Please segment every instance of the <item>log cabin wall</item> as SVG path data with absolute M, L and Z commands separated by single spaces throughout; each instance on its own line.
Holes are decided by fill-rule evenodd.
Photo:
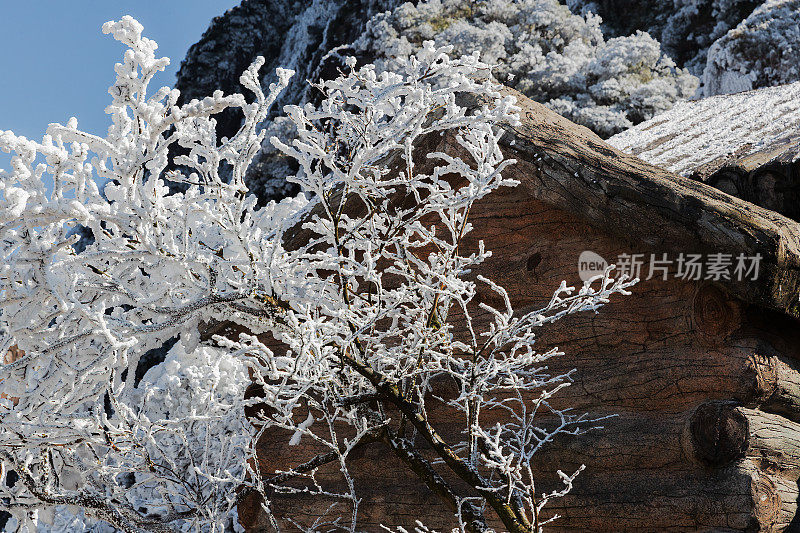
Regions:
M 693 531 L 698 530 L 779 531 L 793 523 L 797 508 L 800 449 L 800 376 L 797 370 L 800 325 L 793 319 L 747 305 L 710 282 L 680 280 L 673 269 L 666 280 L 655 278 L 639 282 L 631 296 L 617 298 L 598 312 L 569 317 L 542 330 L 539 349 L 557 346 L 567 353 L 549 363 L 553 373 L 576 369 L 574 385 L 559 394 L 554 403 L 571 406 L 594 417 L 613 416 L 602 422 L 603 428 L 559 439 L 535 458 L 536 470 L 542 473 L 541 490 L 558 488 L 557 469 L 569 472 L 586 465 L 571 494 L 555 503 L 547 512 L 561 516 L 549 529 L 555 531 Z M 482 238 L 494 253 L 481 270 L 506 287 L 515 307 L 523 312 L 543 305 L 563 279 L 578 285 L 578 256 L 588 249 L 610 260 L 624 253 L 658 253 L 614 238 L 570 214 L 531 198 L 521 189 L 505 189 L 487 198 L 473 211 L 474 238 Z M 361 528 L 377 532 L 380 525 L 408 525 L 418 518 L 439 531 L 452 526 L 452 513 L 381 443 L 375 443 L 352 465 L 361 498 Z M 290 436 L 274 433 L 262 443 L 264 471 L 306 461 L 316 453 L 308 444 L 291 450 L 284 447 Z M 279 502 L 291 508 L 291 516 L 310 522 L 330 504 L 300 497 Z M 460 421 L 448 422 L 451 412 L 433 411 L 432 423 L 453 438 Z M 256 526 L 259 514 L 251 508 L 243 514 L 243 521 Z M 319 478 L 334 482 L 334 470 L 321 470 Z M 493 295 L 485 290 L 479 296 L 490 304 Z
M 566 472 L 587 464 L 572 493 L 549 509 L 562 517 L 551 526 L 552 530 L 632 531 L 781 530 L 793 522 L 797 507 L 800 443 L 797 360 L 800 356 L 800 324 L 792 318 L 754 307 L 728 295 L 726 290 L 706 281 L 681 281 L 672 269 L 666 281 L 657 277 L 639 282 L 629 297 L 616 299 L 598 313 L 565 318 L 542 331 L 540 349 L 557 346 L 567 353 L 549 364 L 554 373 L 576 368 L 575 383 L 555 400 L 595 416 L 615 415 L 603 422 L 604 428 L 575 437 L 563 437 L 534 460 L 544 479 L 560 468 Z M 515 306 L 523 311 L 542 304 L 562 279 L 579 284 L 577 258 L 583 250 L 591 250 L 611 261 L 621 254 L 662 252 L 615 239 L 569 214 L 510 190 L 489 200 L 472 219 L 496 254 L 485 266 L 485 272 L 507 288 Z M 528 268 L 532 256 L 539 258 L 535 269 Z
M 572 492 L 547 510 L 561 516 L 549 529 L 565 531 L 800 531 L 800 519 L 796 518 L 800 469 L 800 316 L 797 290 L 800 285 L 800 226 L 784 217 L 616 151 L 594 135 L 519 95 L 523 108 L 523 125 L 512 129 L 503 146 L 518 162 L 511 171 L 523 184 L 489 195 L 470 213 L 475 230 L 465 248 L 482 238 L 495 254 L 479 270 L 507 288 L 514 307 L 522 312 L 542 306 L 562 280 L 579 285 L 578 257 L 588 249 L 613 263 L 620 254 L 642 254 L 717 253 L 762 254 L 763 262 L 759 279 L 745 282 L 679 279 L 674 267 L 666 278 L 643 279 L 628 297 L 617 297 L 597 313 L 568 317 L 542 330 L 538 349 L 559 346 L 566 354 L 549 362 L 553 374 L 576 368 L 575 382 L 553 400 L 595 417 L 607 417 L 600 428 L 578 436 L 562 436 L 534 458 L 540 490 L 560 488 L 554 471 L 572 472 L 582 464 L 587 464 Z M 351 465 L 360 497 L 360 530 L 379 531 L 379 524 L 410 526 L 417 518 L 439 531 L 452 528 L 453 515 L 382 443 L 373 443 Z M 265 473 L 304 462 L 316 454 L 312 445 L 286 447 L 289 436 L 273 431 L 260 442 L 260 463 Z M 301 497 L 277 497 L 275 509 L 308 525 L 332 503 Z M 270 531 L 254 499 L 240 505 L 240 516 L 249 531 Z M 458 424 L 444 408 L 430 411 L 431 422 L 453 442 Z M 334 468 L 322 467 L 316 479 L 335 484 Z M 450 138 L 428 151 L 458 152 Z M 495 296 L 484 290 L 478 296 L 491 304 Z

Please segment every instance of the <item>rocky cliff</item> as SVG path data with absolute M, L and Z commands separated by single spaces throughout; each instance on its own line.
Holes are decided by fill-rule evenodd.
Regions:
M 398 0 L 315 0 L 308 2 L 288 0 L 244 0 L 240 5 L 213 19 L 200 41 L 191 47 L 178 72 L 176 85 L 185 101 L 207 96 L 219 89 L 226 93 L 247 92 L 239 83 L 239 77 L 258 55 L 267 59 L 262 71 L 264 86 L 275 80 L 275 67 L 291 68 L 297 73 L 273 109 L 273 117 L 282 113 L 282 107 L 290 103 L 294 104 L 314 99 L 307 80 L 315 80 L 324 75 L 335 74 L 337 65 L 323 60 L 328 52 L 337 47 L 352 42 L 363 32 L 367 20 L 376 13 L 392 8 Z M 280 198 L 297 191 L 282 179 L 293 168 L 267 144 L 249 171 L 248 184 L 262 202 Z M 233 111 L 227 111 L 218 118 L 217 129 L 219 137 L 232 136 L 239 128 L 242 116 Z M 270 126 L 279 131 L 284 125 L 279 122 Z
M 795 59 L 800 42 L 798 0 L 690 0 L 633 2 L 629 0 L 567 0 L 567 4 L 574 13 L 598 13 L 603 19 L 605 37 L 623 36 L 638 30 L 648 31 L 680 67 L 688 67 L 695 75 L 703 77 L 705 94 L 717 94 L 790 82 L 800 76 Z M 340 64 L 329 53 L 346 47 L 365 34 L 369 22 L 375 15 L 398 7 L 403 0 L 313 0 L 309 1 L 277 0 L 244 0 L 242 4 L 215 18 L 199 42 L 191 47 L 179 71 L 176 85 L 185 100 L 205 97 L 220 89 L 227 93 L 244 91 L 239 82 L 239 75 L 259 54 L 267 58 L 263 71 L 265 85 L 274 80 L 274 69 L 279 66 L 294 69 L 297 73 L 273 110 L 271 118 L 281 117 L 283 105 L 313 101 L 317 96 L 307 81 L 335 75 Z M 267 140 L 248 173 L 247 182 L 262 203 L 298 192 L 283 179 L 296 170 L 291 162 L 275 150 Z M 217 129 L 220 137 L 233 135 L 242 118 L 233 111 L 219 115 Z M 291 136 L 290 125 L 278 118 L 267 122 L 268 135 Z M 499 10 L 504 0 L 493 0 Z M 450 0 L 441 3 L 450 5 L 462 0 Z M 533 5 L 538 0 L 525 0 Z

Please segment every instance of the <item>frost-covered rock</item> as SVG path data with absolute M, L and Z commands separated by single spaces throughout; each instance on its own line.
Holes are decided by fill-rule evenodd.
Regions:
M 737 26 L 710 47 L 704 75 L 705 95 L 725 94 L 788 83 L 800 79 L 800 0 L 768 0 Z
M 285 124 L 271 122 L 285 104 L 316 99 L 306 81 L 335 74 L 339 62 L 331 50 L 361 54 L 363 59 L 380 61 L 412 53 L 426 38 L 454 45 L 454 54 L 479 50 L 484 60 L 497 63 L 496 77 L 557 111 L 607 137 L 670 108 L 675 102 L 697 94 L 695 75 L 702 76 L 709 48 L 715 43 L 706 74 L 711 94 L 798 80 L 798 0 L 772 0 L 757 9 L 761 0 L 602 0 L 567 0 L 568 8 L 553 0 L 438 0 L 403 3 L 398 0 L 316 0 L 305 2 L 290 0 L 248 0 L 214 20 L 200 42 L 191 48 L 180 70 L 177 85 L 185 99 L 202 98 L 220 87 L 226 92 L 242 92 L 237 75 L 259 54 L 267 57 L 266 73 L 280 65 L 298 71 L 275 107 L 266 127 L 280 136 L 287 133 Z M 283 177 L 295 171 L 292 163 L 266 142 L 248 172 L 247 183 L 262 203 L 298 192 Z M 219 117 L 217 129 L 220 136 L 231 135 L 242 119 L 232 111 Z M 346 46 L 355 40 L 357 51 Z M 733 29 L 752 13 L 747 22 Z
M 333 48 L 351 42 L 363 32 L 366 21 L 374 14 L 395 6 L 399 0 L 312 0 L 305 2 L 294 0 L 244 0 L 242 4 L 215 18 L 199 42 L 191 47 L 178 73 L 175 87 L 181 91 L 183 101 L 205 98 L 219 88 L 226 93 L 247 93 L 238 80 L 240 75 L 259 54 L 266 58 L 264 86 L 274 81 L 276 67 L 292 69 L 297 73 L 275 104 L 270 120 L 281 113 L 284 105 L 307 101 L 309 88 L 307 81 L 318 79 L 326 67 L 322 59 Z M 297 170 L 267 142 L 248 171 L 247 184 L 262 203 L 298 193 L 297 187 L 286 182 L 283 178 Z M 231 136 L 239 129 L 242 118 L 241 113 L 231 110 L 220 114 L 217 119 L 218 137 Z M 278 130 L 285 126 L 273 125 Z
M 665 50 L 683 66 L 687 67 L 693 73 L 700 76 L 705 65 L 709 47 L 729 30 L 734 27 L 745 17 L 751 13 L 760 2 L 751 0 L 675 0 L 671 2 L 661 2 L 661 5 L 673 6 L 674 11 L 667 16 L 663 28 L 659 33 L 655 33 Z
M 678 69 L 660 49 L 657 41 L 644 34 L 605 40 L 598 16 L 575 16 L 555 0 L 491 1 L 446 0 L 442 2 L 408 2 L 401 6 L 401 0 L 315 0 L 304 3 L 290 0 L 248 0 L 214 20 L 200 41 L 191 48 L 178 73 L 177 87 L 185 100 L 206 97 L 219 87 L 226 93 L 243 92 L 237 76 L 259 54 L 266 58 L 265 72 L 273 72 L 278 65 L 298 72 L 276 104 L 266 126 L 280 136 L 287 126 L 273 121 L 285 104 L 313 101 L 317 96 L 306 81 L 336 75 L 342 55 L 353 53 L 366 61 L 413 53 L 426 38 L 454 44 L 454 55 L 480 49 L 484 60 L 500 64 L 496 74 L 501 81 L 513 85 L 574 120 L 608 136 L 670 107 L 676 100 L 693 95 L 696 82 L 687 72 Z M 297 193 L 297 189 L 283 178 L 297 171 L 292 162 L 266 142 L 247 174 L 246 182 L 262 203 Z M 217 133 L 220 137 L 232 135 L 242 119 L 234 110 L 218 115 Z M 361 48 L 355 49 L 346 47 L 355 40 Z M 263 80 L 265 85 L 274 80 L 268 77 Z
M 628 34 L 636 30 L 647 31 L 661 42 L 663 49 L 680 66 L 701 77 L 703 82 L 700 95 L 709 96 L 789 83 L 800 79 L 800 3 L 796 0 L 644 0 L 566 0 L 575 13 L 596 13 L 604 18 L 603 30 L 607 36 Z
M 656 0 L 567 0 L 567 4 L 574 12 L 584 14 L 589 12 L 599 14 L 603 19 L 603 30 L 607 37 L 627 35 L 639 30 L 647 32 L 660 41 L 664 50 L 679 66 L 687 68 L 697 76 L 702 75 L 708 50 L 712 43 L 738 24 L 760 4 L 761 0 L 674 0 L 670 1 Z
M 555 0 L 496 0 L 489 2 L 468 2 L 464 0 L 431 0 L 415 4 L 405 3 L 394 10 L 376 15 L 367 25 L 367 32 L 353 44 L 357 50 L 375 57 L 378 69 L 393 70 L 398 57 L 405 57 L 419 49 L 425 40 L 434 40 L 437 45 L 453 45 L 452 56 L 479 53 L 482 61 L 497 65 L 494 73 L 497 79 L 603 136 L 614 134 L 670 108 L 675 102 L 693 95 L 699 81 L 687 71 L 677 68 L 674 62 L 663 53 L 658 42 L 647 34 L 638 32 L 633 35 L 606 40 L 601 32 L 601 18 L 593 14 L 576 15 Z

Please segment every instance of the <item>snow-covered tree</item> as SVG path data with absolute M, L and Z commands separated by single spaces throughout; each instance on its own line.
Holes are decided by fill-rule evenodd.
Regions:
M 242 177 L 267 132 L 258 127 L 292 73 L 281 69 L 266 95 L 259 82 L 260 58 L 240 78 L 254 98 L 220 93 L 178 107 L 178 92 L 165 87 L 148 96 L 148 83 L 168 64 L 134 19 L 125 17 L 102 28 L 128 47 L 110 90 L 112 124 L 104 138 L 80 131 L 74 118 L 65 125 L 51 124 L 40 143 L 2 131 L 0 149 L 13 153 L 11 170 L 0 172 L 0 323 L 4 323 L 0 354 L 13 345 L 18 351 L 0 370 L 0 506 L 13 515 L 6 527 L 23 531 L 217 531 L 237 529 L 236 509 L 243 496 L 257 494 L 275 526 L 280 526 L 272 495 L 301 492 L 339 504 L 312 524 L 294 524 L 307 531 L 318 530 L 345 506 L 343 530 L 357 530 L 359 503 L 348 458 L 359 446 L 379 442 L 409 465 L 409 479 L 423 482 L 454 510 L 454 525 L 460 530 L 486 531 L 485 512 L 499 518 L 509 531 L 540 531 L 542 506 L 569 490 L 576 473 L 562 474 L 564 489 L 543 494 L 530 467 L 530 457 L 557 434 L 582 432 L 598 422 L 551 405 L 548 399 L 570 383 L 571 375 L 549 375 L 545 362 L 561 352 L 534 350 L 537 329 L 570 313 L 595 310 L 616 293 L 625 294 L 632 282 L 601 275 L 576 291 L 564 283 L 538 311 L 516 315 L 503 288 L 471 272 L 491 254 L 483 248 L 464 250 L 471 205 L 499 187 L 516 185 L 502 173 L 510 163 L 499 150 L 500 123 L 517 121 L 513 100 L 501 97 L 484 64 L 475 55 L 452 59 L 453 49 L 428 42 L 383 72 L 347 59 L 348 72 L 316 86 L 324 95 L 321 104 L 285 108 L 298 133 L 290 145 L 274 137 L 271 143 L 298 162 L 300 171 L 290 179 L 304 191 L 298 196 L 257 209 Z M 265 432 L 288 431 L 287 444 L 321 451 L 304 464 L 284 464 L 281 473 L 260 471 L 255 447 Z M 438 403 L 463 418 L 463 435 L 457 442 L 446 441 L 427 415 Z M 246 117 L 233 137 L 216 139 L 214 115 L 234 106 Z M 449 134 L 465 157 L 417 151 L 423 139 Z M 178 337 L 164 361 L 136 379 L 142 355 Z M 325 463 L 337 464 L 343 489 L 322 486 L 313 474 Z M 203 335 L 210 323 L 229 322 L 246 332 L 235 338 Z M 474 300 L 478 283 L 488 286 L 502 303 L 498 309 Z M 466 494 L 435 472 L 432 461 L 470 487 Z M 78 251 L 76 226 L 87 228 L 94 238 Z M 437 390 L 442 377 L 458 385 L 450 397 Z M 284 350 L 267 347 L 262 332 L 282 341 Z M 186 191 L 169 193 L 165 179 L 184 183 Z M 484 104 L 467 107 L 460 98 L 466 94 Z M 185 151 L 169 165 L 172 144 Z M 487 426 L 486 413 L 503 422 Z M 463 324 L 466 335 L 455 335 L 455 324 Z
M 709 47 L 744 19 L 760 4 L 762 0 L 673 0 L 668 2 L 657 0 L 566 0 L 566 4 L 576 13 L 586 14 L 590 12 L 603 17 L 602 29 L 607 37 L 628 35 L 638 30 L 646 32 L 661 42 L 662 49 L 680 66 L 687 68 L 693 75 L 702 76 Z
M 739 92 L 756 88 L 786 84 L 800 79 L 800 0 L 768 0 L 756 9 L 753 13 L 711 46 L 704 72 L 704 84 L 706 96 Z
M 374 16 L 368 24 L 366 32 L 354 44 L 355 49 L 374 59 L 378 69 L 392 70 L 399 60 L 417 51 L 425 40 L 434 40 L 438 45 L 451 44 L 454 57 L 478 51 L 482 61 L 496 66 L 492 71 L 498 80 L 519 90 L 534 100 L 544 103 L 562 115 L 607 137 L 671 108 L 675 102 L 693 96 L 699 81 L 686 70 L 677 68 L 674 62 L 662 52 L 659 42 L 642 32 L 606 40 L 603 36 L 600 17 L 589 12 L 578 16 L 556 0 L 427 0 L 415 4 L 405 3 L 393 10 Z

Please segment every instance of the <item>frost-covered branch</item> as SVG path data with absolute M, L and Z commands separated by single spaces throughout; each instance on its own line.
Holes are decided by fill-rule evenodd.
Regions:
M 541 310 L 519 316 L 502 287 L 474 273 L 491 253 L 481 244 L 467 250 L 472 206 L 497 189 L 517 185 L 503 174 L 510 163 L 499 149 L 500 124 L 518 121 L 513 99 L 502 96 L 477 55 L 451 58 L 452 49 L 428 43 L 388 73 L 347 60 L 347 72 L 314 85 L 324 95 L 320 104 L 284 108 L 298 131 L 293 139 L 270 139 L 279 150 L 298 161 L 300 171 L 289 179 L 304 191 L 297 197 L 258 208 L 244 185 L 244 173 L 265 137 L 260 124 L 292 73 L 278 69 L 279 82 L 264 92 L 259 83 L 260 58 L 240 78 L 254 98 L 223 94 L 177 106 L 178 92 L 163 88 L 147 96 L 150 79 L 167 64 L 131 17 L 103 26 L 128 47 L 110 91 L 112 124 L 105 139 L 79 131 L 76 121 L 51 125 L 41 143 L 0 133 L 0 149 L 14 152 L 11 169 L 0 174 L 0 322 L 4 327 L 2 348 L 15 344 L 24 355 L 0 368 L 0 443 L 3 447 L 0 501 L 20 530 L 57 530 L 70 520 L 86 530 L 101 520 L 120 530 L 220 531 L 239 528 L 236 509 L 246 496 L 257 495 L 273 528 L 357 530 L 362 501 L 351 458 L 367 445 L 383 445 L 409 466 L 409 483 L 423 482 L 453 510 L 455 528 L 484 532 L 490 511 L 511 531 L 539 531 L 541 505 L 570 489 L 574 476 L 563 475 L 565 490 L 537 496 L 530 458 L 559 433 L 579 434 L 598 422 L 554 407 L 548 400 L 571 381 L 571 374 L 550 375 L 544 363 L 560 352 L 533 350 L 538 329 L 571 313 L 596 310 L 633 283 L 605 274 L 577 291 L 563 283 Z M 328 502 L 328 509 L 307 525 L 279 507 L 296 495 Z M 269 438 L 280 438 L 271 460 L 288 450 L 309 452 L 298 465 L 288 460 L 269 471 L 256 449 Z M 241 130 L 230 138 L 216 139 L 214 115 L 231 106 L 245 114 Z M 463 434 L 453 439 L 427 417 L 433 409 L 451 410 L 463 423 Z M 244 334 L 201 341 L 201 329 L 225 320 Z M 463 149 L 464 158 L 428 149 L 447 134 Z M 501 309 L 474 301 L 481 283 L 504 301 Z M 165 361 L 145 371 L 143 357 L 170 344 Z M 472 110 L 457 104 L 464 93 L 476 94 L 487 104 Z M 457 383 L 456 397 L 445 398 L 439 386 L 444 379 Z M 489 411 L 505 420 L 490 427 L 482 422 Z M 170 193 L 166 181 L 184 182 L 185 191 Z M 265 333 L 283 344 L 268 348 Z M 76 247 L 80 234 L 92 236 Z M 23 481 L 9 482 L 13 470 Z M 462 322 L 468 334 L 454 333 Z

